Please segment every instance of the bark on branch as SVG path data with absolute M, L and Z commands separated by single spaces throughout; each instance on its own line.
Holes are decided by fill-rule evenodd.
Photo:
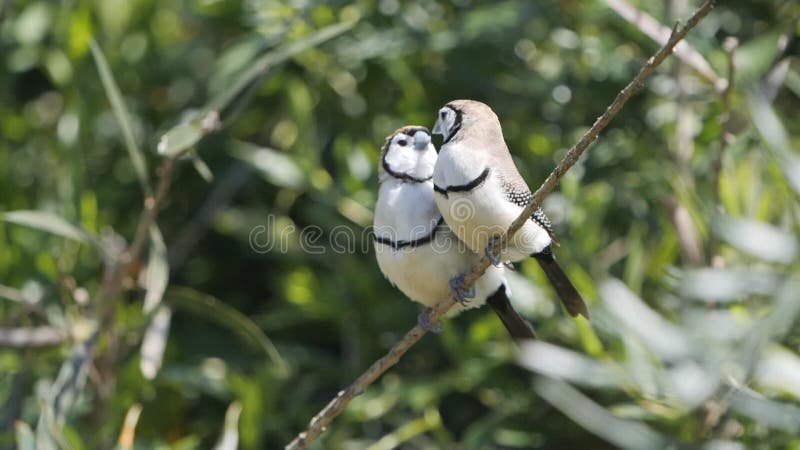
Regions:
M 509 240 L 533 214 L 547 195 L 551 192 L 562 177 L 578 160 L 621 109 L 628 99 L 641 90 L 645 82 L 659 65 L 672 53 L 677 43 L 707 15 L 714 6 L 715 0 L 706 0 L 690 17 L 685 26 L 675 25 L 667 41 L 656 54 L 651 57 L 627 86 L 620 91 L 612 103 L 572 148 L 534 194 L 531 201 L 504 234 L 495 237 L 495 251 L 500 252 L 507 244 Z M 289 450 L 298 450 L 307 448 L 310 443 L 317 439 L 335 417 L 339 415 L 355 396 L 362 394 L 365 389 L 398 361 L 426 332 L 417 324 L 384 356 L 371 365 L 355 382 L 340 392 L 317 414 L 311 419 L 308 429 L 298 434 L 284 449 Z M 452 297 L 427 311 L 429 323 L 437 323 L 441 316 L 456 303 L 456 299 Z M 465 281 L 468 287 L 475 283 L 491 263 L 485 255 L 467 275 Z

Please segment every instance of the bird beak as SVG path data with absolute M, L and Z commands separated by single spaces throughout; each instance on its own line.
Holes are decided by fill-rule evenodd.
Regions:
M 424 131 L 417 131 L 414 136 L 414 146 L 416 150 L 421 151 L 426 149 L 428 145 L 431 141 L 431 135 Z
M 432 132 L 433 134 L 437 134 L 444 135 L 444 129 L 441 119 L 437 117 L 437 119 L 434 125 Z

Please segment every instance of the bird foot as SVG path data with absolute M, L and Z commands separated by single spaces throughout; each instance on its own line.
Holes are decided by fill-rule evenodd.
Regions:
M 426 331 L 438 334 L 442 331 L 442 326 L 440 321 L 436 325 L 432 325 L 429 320 L 428 315 L 430 308 L 428 308 L 420 313 L 418 316 L 418 323 L 421 328 Z
M 462 274 L 455 277 L 450 280 L 450 286 L 451 294 L 457 299 L 460 304 L 465 305 L 469 300 L 471 298 L 475 297 L 476 293 L 474 285 L 468 289 L 465 286 L 465 276 L 466 275 Z
M 486 255 L 489 259 L 492 265 L 496 267 L 500 267 L 504 264 L 499 255 L 497 257 L 495 254 L 495 239 L 490 239 L 487 245 L 486 251 Z

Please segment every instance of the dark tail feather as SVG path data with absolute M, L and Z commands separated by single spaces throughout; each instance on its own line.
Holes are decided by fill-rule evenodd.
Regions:
M 492 308 L 508 331 L 512 338 L 516 341 L 528 339 L 536 339 L 534 331 L 530 324 L 523 318 L 519 314 L 512 306 L 506 294 L 506 288 L 502 284 L 495 293 L 488 297 L 487 302 Z
M 588 319 L 589 315 L 587 307 L 580 295 L 569 279 L 566 274 L 558 264 L 554 258 L 548 247 L 544 252 L 533 255 L 539 263 L 557 294 L 571 316 L 581 315 Z

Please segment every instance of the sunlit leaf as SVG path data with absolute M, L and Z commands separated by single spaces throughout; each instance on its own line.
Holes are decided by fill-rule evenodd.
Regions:
M 790 141 L 788 134 L 781 120 L 765 96 L 758 93 L 753 93 L 748 98 L 751 117 L 762 140 L 775 157 L 787 181 L 796 193 L 800 194 L 800 157 L 791 150 Z
M 737 219 L 721 215 L 714 223 L 714 227 L 720 236 L 731 245 L 746 253 L 768 261 L 786 264 L 793 262 L 797 256 L 798 247 L 797 238 L 791 233 L 768 224 L 746 219 Z
M 4 221 L 33 228 L 77 241 L 89 243 L 94 245 L 100 249 L 102 249 L 99 242 L 93 235 L 83 228 L 68 221 L 62 217 L 54 213 L 46 211 L 25 210 L 2 213 L 0 216 Z
M 238 427 L 239 423 L 239 419 L 242 409 L 242 405 L 238 401 L 230 404 L 226 412 L 225 416 L 223 434 L 214 449 L 217 450 L 234 450 L 238 449 L 239 437 Z
M 604 302 L 604 307 L 632 331 L 652 350 L 656 352 L 666 359 L 678 358 L 688 353 L 690 347 L 686 338 L 678 328 L 668 322 L 655 311 L 648 306 L 624 285 L 620 280 L 611 279 L 601 283 L 600 294 Z
M 156 225 L 152 225 L 149 231 L 150 241 L 150 245 L 146 277 L 146 290 L 143 308 L 145 314 L 149 313 L 155 309 L 160 303 L 169 281 L 169 265 L 167 257 L 167 250 L 161 233 L 159 229 Z
M 287 155 L 276 150 L 241 142 L 236 142 L 232 147 L 231 151 L 234 156 L 248 163 L 254 168 L 269 182 L 278 186 L 289 187 L 301 187 L 305 182 L 305 177 L 302 171 L 292 159 Z
M 684 271 L 680 281 L 680 292 L 685 297 L 710 302 L 733 302 L 742 300 L 754 295 L 764 295 L 773 292 L 779 278 L 776 273 L 755 268 L 739 269 L 723 269 L 703 268 Z
M 277 350 L 272 342 L 252 320 L 234 308 L 209 295 L 184 287 L 172 287 L 167 292 L 166 299 L 177 307 L 183 308 L 226 327 L 237 333 L 249 342 L 256 343 L 273 362 L 280 375 L 284 376 L 289 374 L 289 367 Z
M 204 160 L 195 154 L 191 159 L 193 167 L 198 174 L 208 183 L 213 182 L 214 178 L 214 174 Z
M 522 343 L 519 359 L 520 364 L 529 369 L 548 376 L 594 387 L 617 387 L 619 383 L 618 378 L 609 365 L 564 348 L 538 341 Z
M 16 421 L 15 424 L 17 450 L 36 450 L 36 446 L 35 437 L 31 428 L 27 423 L 20 421 Z
M 196 122 L 181 124 L 174 127 L 162 136 L 157 146 L 158 153 L 164 156 L 172 156 L 180 153 L 192 147 L 203 137 L 204 133 L 200 124 Z
M 172 312 L 170 308 L 165 306 L 160 306 L 153 316 L 144 334 L 140 350 L 140 370 L 144 378 L 148 380 L 154 379 L 161 367 L 169 333 Z
M 776 346 L 769 348 L 769 349 L 758 364 L 755 376 L 755 380 L 759 385 L 767 388 L 772 391 L 782 394 L 790 394 L 800 401 L 800 356 L 790 350 Z
M 539 379 L 535 386 L 537 393 L 571 419 L 585 429 L 618 447 L 629 449 L 662 449 L 667 448 L 667 440 L 644 424 L 616 417 L 607 410 L 591 400 L 565 382 L 546 378 Z
M 97 66 L 99 75 L 115 116 L 122 132 L 128 153 L 143 190 L 148 195 L 151 191 L 146 160 L 141 150 L 135 140 L 130 116 L 124 102 L 118 86 L 102 51 L 98 44 L 93 39 L 90 43 L 91 51 Z
M 716 371 L 710 369 L 702 366 L 690 360 L 686 360 L 679 363 L 669 370 L 668 377 L 671 382 L 673 392 L 682 403 L 692 409 L 703 403 L 708 397 L 712 395 L 719 384 L 719 377 Z
M 117 450 L 130 450 L 134 448 L 136 427 L 143 407 L 138 403 L 134 403 L 127 411 L 117 443 Z
M 780 429 L 792 434 L 797 435 L 800 431 L 800 408 L 794 405 L 770 400 L 762 397 L 758 397 L 738 391 L 733 394 L 731 405 L 732 410 L 738 413 L 748 417 L 760 424 L 766 425 L 771 428 Z

